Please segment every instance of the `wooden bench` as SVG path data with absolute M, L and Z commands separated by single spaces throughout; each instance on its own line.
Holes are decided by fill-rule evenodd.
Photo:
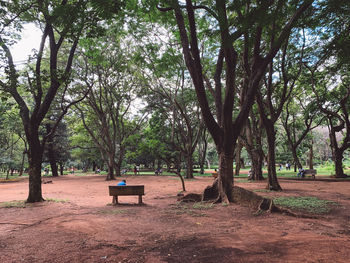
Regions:
M 301 177 L 305 177 L 307 175 L 311 175 L 314 180 L 315 178 L 316 173 L 317 175 L 317 170 L 315 169 L 305 169 L 303 173 L 303 176 Z
M 144 185 L 128 185 L 126 186 L 109 186 L 109 195 L 114 197 L 113 198 L 112 203 L 114 204 L 118 204 L 118 196 L 122 196 L 137 195 L 139 196 L 138 203 L 141 204 L 142 204 L 142 195 L 144 195 Z

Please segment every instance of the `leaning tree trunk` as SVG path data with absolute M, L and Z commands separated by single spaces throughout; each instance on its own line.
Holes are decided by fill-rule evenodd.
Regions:
M 29 145 L 28 157 L 29 169 L 29 194 L 27 200 L 28 203 L 40 202 L 44 200 L 42 196 L 41 179 L 41 169 L 43 153 L 43 149 L 40 144 L 40 142 L 38 136 L 35 136 L 38 138 L 34 138 L 28 139 Z
M 276 170 L 275 151 L 275 131 L 272 124 L 267 127 L 266 125 L 266 130 L 268 145 L 268 182 L 267 189 L 277 191 L 283 190 L 282 189 L 278 182 Z

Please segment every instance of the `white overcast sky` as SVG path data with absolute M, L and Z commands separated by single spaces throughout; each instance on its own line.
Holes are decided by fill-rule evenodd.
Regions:
M 21 64 L 24 64 L 28 58 L 29 55 L 33 53 L 33 49 L 38 50 L 40 43 L 42 32 L 33 24 L 26 24 L 23 29 L 22 32 L 22 37 L 20 41 L 11 47 L 11 50 L 14 61 L 17 67 Z

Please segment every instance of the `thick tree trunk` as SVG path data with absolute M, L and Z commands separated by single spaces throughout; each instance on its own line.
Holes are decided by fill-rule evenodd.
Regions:
M 115 178 L 114 169 L 115 163 L 114 159 L 114 155 L 109 155 L 108 166 L 108 173 L 106 179 L 107 180 L 113 180 L 117 178 Z
M 344 174 L 343 165 L 343 155 L 342 151 L 338 149 L 334 149 L 334 155 L 333 155 L 335 166 L 335 177 L 337 178 L 341 178 L 348 177 L 346 176 L 348 175 Z
M 115 175 L 116 177 L 120 177 L 121 175 L 121 165 L 117 164 L 115 168 Z
M 343 165 L 342 160 L 343 162 L 343 151 L 339 149 L 335 131 L 334 131 L 332 127 L 329 133 L 330 141 L 330 142 L 332 150 L 332 154 L 333 160 L 335 164 L 335 177 L 338 178 L 342 178 L 347 177 L 345 173 L 344 175 Z
M 272 124 L 268 126 L 264 126 L 266 127 L 266 131 L 268 144 L 268 182 L 267 189 L 271 190 L 278 191 L 282 190 L 281 186 L 279 185 L 276 172 L 275 151 L 275 131 Z
M 233 154 L 231 155 L 227 155 L 223 153 L 219 153 L 219 169 L 218 186 L 219 200 L 216 201 L 220 202 L 221 200 L 221 202 L 226 203 L 233 202 L 232 190 L 233 186 Z
M 43 153 L 43 150 L 41 146 L 38 138 L 33 139 L 30 141 L 28 137 L 29 147 L 28 157 L 29 167 L 29 194 L 27 200 L 28 203 L 40 202 L 44 200 L 42 196 L 41 179 L 41 169 Z
M 254 149 L 252 152 L 251 156 L 252 160 L 251 172 L 251 176 L 248 178 L 251 180 L 264 180 L 263 173 L 262 175 L 263 158 L 262 149 L 261 151 Z
M 52 151 L 49 149 L 49 160 L 52 173 L 52 176 L 57 177 L 58 177 L 58 168 L 56 160 L 55 160 L 53 151 Z M 50 148 L 52 147 L 48 147 Z
M 188 155 L 186 158 L 186 179 L 190 179 L 194 178 L 193 175 L 193 162 L 192 155 Z

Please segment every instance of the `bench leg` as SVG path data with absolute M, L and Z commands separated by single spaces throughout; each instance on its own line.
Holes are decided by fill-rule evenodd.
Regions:
M 114 204 L 118 204 L 118 196 L 113 196 L 113 200 L 112 203 Z
M 312 178 L 315 179 L 315 175 L 313 174 L 312 173 Z
M 142 195 L 139 195 L 139 204 L 142 204 Z

